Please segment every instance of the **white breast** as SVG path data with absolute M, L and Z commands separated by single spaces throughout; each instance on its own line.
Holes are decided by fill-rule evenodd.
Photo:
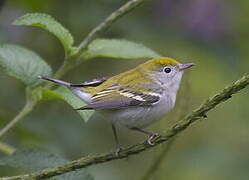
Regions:
M 167 93 L 169 94 L 164 94 L 159 102 L 153 106 L 145 106 L 131 107 L 123 109 L 118 110 L 106 111 L 102 112 L 106 118 L 110 120 L 116 124 L 123 125 L 129 128 L 135 127 L 142 128 L 147 126 L 156 121 L 161 119 L 164 116 L 174 107 L 175 101 L 175 94 L 172 94 L 174 95 Z

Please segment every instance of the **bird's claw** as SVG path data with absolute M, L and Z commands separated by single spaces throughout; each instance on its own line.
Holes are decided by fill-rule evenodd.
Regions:
M 120 145 L 117 145 L 116 149 L 114 151 L 115 156 L 118 156 L 120 152 L 121 151 L 125 149 L 126 148 Z
M 152 134 L 151 134 L 147 140 L 147 143 L 152 146 L 156 145 L 154 144 L 156 143 L 151 142 L 154 141 L 152 140 L 160 136 L 158 133 L 154 133 Z

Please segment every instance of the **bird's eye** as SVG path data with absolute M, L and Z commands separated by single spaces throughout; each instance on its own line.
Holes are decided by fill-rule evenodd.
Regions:
M 166 73 L 170 73 L 171 72 L 171 68 L 165 68 L 164 71 Z

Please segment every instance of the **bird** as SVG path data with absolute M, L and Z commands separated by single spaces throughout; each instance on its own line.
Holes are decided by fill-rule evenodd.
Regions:
M 94 110 L 102 114 L 105 118 L 111 122 L 113 132 L 116 145 L 116 152 L 118 153 L 122 148 L 118 139 L 116 127 L 119 125 L 127 127 L 129 129 L 137 131 L 148 135 L 147 143 L 152 146 L 155 144 L 151 141 L 155 138 L 159 136 L 159 134 L 154 132 L 148 131 L 144 129 L 151 124 L 163 118 L 168 112 L 172 110 L 175 105 L 176 98 L 184 70 L 188 69 L 194 65 L 194 63 L 181 63 L 172 58 L 166 57 L 157 57 L 147 61 L 130 70 L 111 77 L 103 77 L 76 84 L 44 76 L 39 76 L 38 78 L 52 82 L 70 89 L 72 93 L 86 103 L 85 106 L 77 108 L 78 111 L 90 110 Z

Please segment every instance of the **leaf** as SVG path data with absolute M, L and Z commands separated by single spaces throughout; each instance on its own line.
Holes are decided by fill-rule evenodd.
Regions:
M 52 90 L 45 88 L 39 88 L 42 94 L 42 95 L 41 99 L 45 100 L 54 99 L 59 99 L 63 100 L 73 107 L 74 109 L 77 108 L 81 107 L 85 105 L 86 105 L 83 101 L 73 94 L 68 88 L 64 87 L 60 87 L 56 89 L 52 91 Z M 86 110 L 82 111 L 77 111 L 84 121 L 87 122 L 90 118 L 92 115 L 94 111 L 92 110 Z
M 37 85 L 40 81 L 38 81 L 37 76 L 41 75 L 44 76 L 51 76 L 52 72 L 51 67 L 38 55 L 32 51 L 22 47 L 16 45 L 6 44 L 0 44 L 0 67 L 8 74 L 20 80 L 29 86 L 33 86 Z
M 84 52 L 83 53 L 84 58 L 89 59 L 99 57 L 122 58 L 125 59 L 152 58 L 159 57 L 160 55 L 148 48 L 141 44 L 125 40 L 117 39 L 96 39 L 91 43 L 89 44 L 88 49 Z
M 46 101 L 48 100 L 59 99 L 64 100 L 64 97 L 58 93 L 54 91 L 47 88 L 39 87 L 35 89 L 34 89 L 32 93 L 32 94 L 34 98 L 34 99 Z
M 83 101 L 74 95 L 68 88 L 64 87 L 60 87 L 53 92 L 60 94 L 62 97 L 63 95 L 63 99 L 74 108 L 78 108 L 83 106 L 86 105 Z M 92 115 L 94 111 L 92 110 L 85 110 L 87 111 L 83 110 L 85 111 L 77 111 L 84 120 L 86 123 Z
M 31 14 L 27 14 L 16 19 L 13 23 L 13 24 L 18 25 L 35 26 L 40 27 L 50 32 L 54 35 L 60 40 L 63 45 L 65 50 L 68 54 L 72 54 L 74 50 L 74 47 L 72 47 L 74 42 L 74 40 L 72 36 L 69 31 L 51 16 L 47 14 L 41 13 L 29 13 Z
M 6 156 L 0 159 L 0 166 L 7 166 L 15 168 L 19 168 L 30 171 L 39 171 L 46 168 L 50 168 L 65 164 L 65 163 L 70 162 L 67 160 L 62 158 L 46 152 L 26 150 L 27 151 L 19 151 L 10 156 Z M 88 173 L 86 169 L 81 169 L 76 171 L 65 174 L 64 175 L 56 176 L 56 179 L 61 180 L 93 180 L 93 177 Z

